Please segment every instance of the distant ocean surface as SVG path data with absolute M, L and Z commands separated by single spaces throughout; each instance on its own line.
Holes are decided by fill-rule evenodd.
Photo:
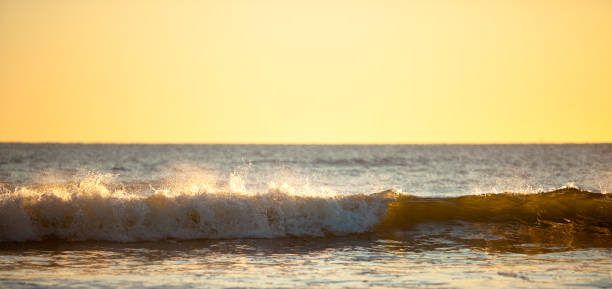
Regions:
M 99 288 L 166 287 L 177 288 L 233 288 L 252 287 L 275 288 L 313 287 L 334 288 L 390 287 L 441 288 L 612 288 L 612 194 L 612 144 L 438 145 L 203 145 L 33 144 L 0 143 L 0 287 L 13 288 Z

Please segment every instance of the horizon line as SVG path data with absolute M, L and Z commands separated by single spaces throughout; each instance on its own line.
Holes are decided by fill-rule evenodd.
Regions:
M 65 144 L 102 145 L 106 144 L 111 145 L 336 145 L 340 146 L 345 145 L 372 145 L 370 146 L 379 145 L 560 145 L 583 144 L 612 144 L 612 142 L 345 142 L 271 142 L 100 142 L 96 141 L 92 142 L 69 141 L 65 142 L 57 141 L 51 141 L 47 142 L 43 141 L 0 141 L 0 144 Z

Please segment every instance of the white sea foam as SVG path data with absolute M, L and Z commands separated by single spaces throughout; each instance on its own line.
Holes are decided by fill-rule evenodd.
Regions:
M 90 174 L 90 176 L 70 184 L 17 188 L 13 191 L 0 194 L 0 241 L 23 241 L 56 238 L 67 240 L 141 241 L 165 239 L 236 238 L 248 237 L 265 238 L 289 236 L 322 236 L 326 234 L 339 235 L 371 231 L 386 213 L 386 199 L 382 196 L 369 196 L 361 195 L 339 196 L 306 192 L 299 192 L 287 185 L 273 185 L 268 191 L 261 193 L 247 193 L 237 176 L 233 176 L 227 188 L 217 188 L 207 183 L 183 183 L 179 186 L 155 190 L 151 193 L 136 193 L 107 184 L 109 175 Z

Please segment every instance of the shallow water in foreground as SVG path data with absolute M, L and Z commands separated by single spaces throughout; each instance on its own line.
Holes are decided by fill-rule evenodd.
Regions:
M 0 252 L 0 284 L 8 288 L 26 288 L 49 287 L 78 288 L 99 287 L 116 288 L 151 287 L 196 288 L 249 287 L 287 288 L 302 287 L 342 288 L 379 287 L 496 288 L 608 288 L 612 286 L 612 250 L 604 248 L 582 248 L 542 247 L 537 244 L 523 244 L 525 252 L 517 253 L 484 246 L 475 247 L 442 238 L 403 240 L 391 240 L 369 235 L 358 237 L 257 239 L 225 240 L 174 241 L 124 244 L 89 242 L 66 243 L 50 242 L 7 245 Z

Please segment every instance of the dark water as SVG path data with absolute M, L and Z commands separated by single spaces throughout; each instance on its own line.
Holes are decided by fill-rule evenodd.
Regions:
M 366 146 L 238 145 L 130 145 L 0 144 L 0 287 L 23 288 L 52 287 L 264 287 L 275 288 L 302 287 L 425 287 L 612 288 L 612 200 L 607 194 L 612 187 L 612 144 L 576 145 L 412 145 Z

